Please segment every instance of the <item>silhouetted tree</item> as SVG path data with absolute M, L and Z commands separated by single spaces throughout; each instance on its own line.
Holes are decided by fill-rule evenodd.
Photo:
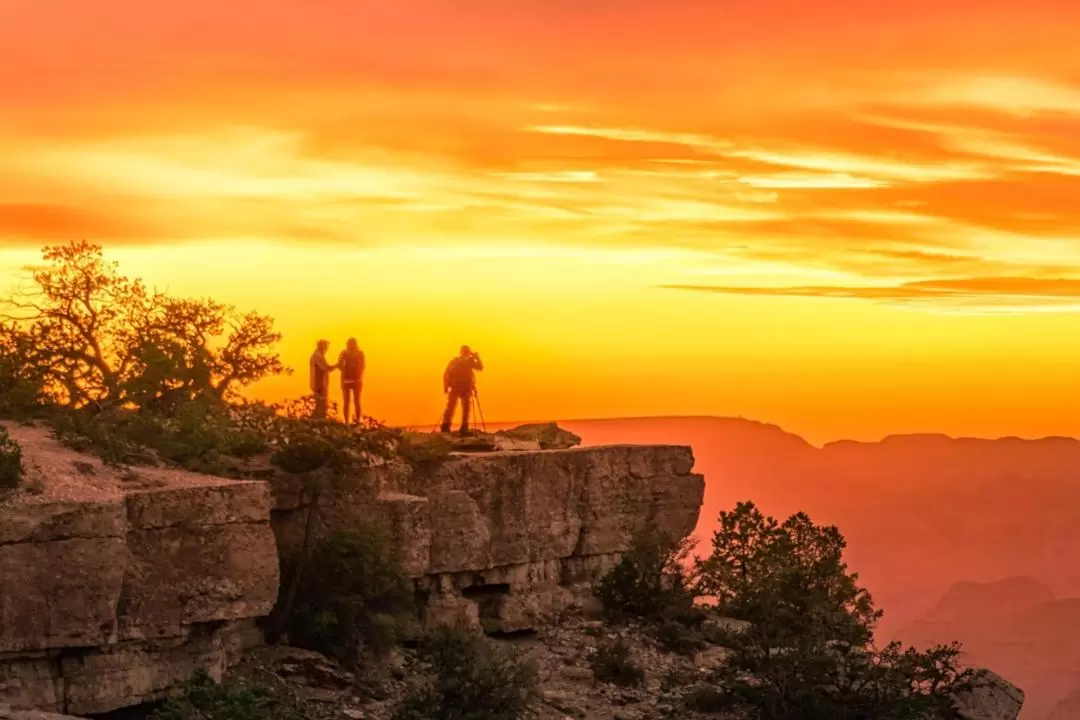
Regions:
M 953 695 L 967 687 L 972 674 L 959 668 L 959 646 L 938 646 L 924 653 L 893 643 L 880 650 L 873 644 L 874 626 L 882 614 L 843 561 L 844 539 L 835 527 L 817 526 L 802 512 L 781 523 L 762 514 L 752 503 L 740 503 L 733 512 L 721 512 L 719 528 L 713 536 L 713 554 L 697 564 L 701 592 L 714 598 L 721 614 L 750 622 L 747 628 L 727 631 L 720 640 L 732 651 L 725 665 L 716 671 L 714 680 L 721 691 L 715 696 L 731 707 L 759 720 L 780 720 L 797 717 L 807 720 L 928 720 L 953 717 Z
M 102 247 L 83 241 L 43 249 L 44 262 L 7 302 L 9 343 L 25 352 L 24 371 L 41 377 L 54 402 L 64 406 L 77 407 L 133 404 L 142 408 L 166 407 L 197 398 L 227 400 L 245 386 L 266 377 L 287 372 L 275 348 L 280 338 L 270 318 L 255 313 L 239 314 L 231 307 L 209 300 L 175 299 L 120 274 L 116 264 L 105 259 Z

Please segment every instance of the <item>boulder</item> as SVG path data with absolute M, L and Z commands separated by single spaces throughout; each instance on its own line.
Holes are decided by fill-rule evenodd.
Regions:
M 988 670 L 982 669 L 975 672 L 973 689 L 955 698 L 957 712 L 960 720 L 1016 720 L 1023 706 L 1025 697 L 1023 691 L 1016 687 L 1000 676 Z
M 495 435 L 505 438 L 531 443 L 536 443 L 537 447 L 542 450 L 567 449 L 581 445 L 581 438 L 573 433 L 558 427 L 555 422 L 544 423 L 526 424 L 511 429 L 498 431 Z

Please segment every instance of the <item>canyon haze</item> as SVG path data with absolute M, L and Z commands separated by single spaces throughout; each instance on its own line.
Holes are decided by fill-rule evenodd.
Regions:
M 878 636 L 918 644 L 956 640 L 964 642 L 969 663 L 996 668 L 1029 694 L 1021 720 L 1070 717 L 1080 684 L 1080 568 L 1073 558 L 1080 545 L 1080 441 L 1071 438 L 1001 439 L 953 438 L 932 434 L 889 436 L 878 442 L 838 441 L 818 447 L 776 426 L 740 418 L 676 417 L 559 422 L 582 437 L 586 445 L 621 443 L 673 443 L 693 446 L 697 471 L 707 477 L 704 504 L 695 534 L 701 551 L 707 550 L 719 512 L 747 499 L 778 519 L 803 510 L 817 523 L 838 525 L 848 541 L 848 561 L 885 613 Z

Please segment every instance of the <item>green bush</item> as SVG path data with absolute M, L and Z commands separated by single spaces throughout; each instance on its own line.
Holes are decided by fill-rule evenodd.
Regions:
M 296 594 L 283 623 L 292 644 L 327 654 L 349 667 L 355 667 L 362 654 L 383 655 L 397 644 L 399 631 L 414 618 L 414 587 L 402 569 L 391 534 L 381 525 L 369 524 L 355 527 L 350 532 L 336 534 L 311 550 L 305 566 L 289 568 L 289 573 L 301 572 L 300 578 L 291 577 L 282 586 L 283 592 L 295 580 Z
M 836 528 L 817 526 L 802 512 L 781 523 L 760 513 L 751 503 L 740 503 L 733 512 L 723 512 L 713 540 L 713 554 L 698 565 L 702 591 L 716 599 L 720 613 L 752 623 L 744 629 L 720 632 L 722 644 L 732 652 L 715 674 L 716 702 L 755 720 L 785 720 L 796 716 L 804 720 L 927 720 L 952 717 L 954 695 L 969 686 L 971 674 L 958 668 L 959 646 L 939 646 L 923 653 L 894 643 L 879 651 L 873 644 L 874 627 L 881 614 L 843 561 L 844 539 Z
M 625 687 L 640 685 L 645 681 L 645 670 L 633 661 L 629 645 L 620 639 L 613 642 L 602 642 L 599 646 L 591 661 L 592 669 L 597 680 Z
M 496 647 L 487 639 L 445 626 L 424 639 L 419 648 L 420 657 L 427 669 L 422 680 L 414 681 L 394 716 L 394 720 L 517 720 L 523 717 L 536 692 L 536 671 L 532 665 L 517 658 L 508 651 Z
M 24 476 L 25 470 L 20 446 L 10 436 L 7 430 L 0 426 L 0 489 L 12 489 L 18 487 Z
M 653 629 L 653 635 L 662 648 L 673 653 L 686 656 L 691 656 L 703 649 L 708 644 L 700 631 L 696 630 L 677 620 L 672 619 L 661 623 Z
M 315 714 L 307 712 L 299 703 L 276 692 L 266 686 L 246 683 L 218 684 L 204 670 L 200 670 L 181 687 L 178 694 L 167 701 L 150 716 L 149 720 L 313 720 Z
M 453 442 L 441 434 L 427 434 L 404 431 L 400 436 L 398 447 L 398 455 L 408 463 L 415 473 L 421 476 L 426 476 L 435 472 L 438 468 L 450 455 L 453 449 Z
M 701 685 L 693 688 L 683 696 L 682 701 L 684 707 L 689 711 L 702 714 L 719 714 L 726 713 L 731 707 L 730 699 L 720 689 L 706 685 Z
M 598 582 L 595 592 L 608 619 L 617 622 L 632 618 L 655 621 L 692 612 L 695 596 L 689 558 L 694 545 L 690 539 L 678 541 L 663 533 L 651 528 L 634 538 L 632 546 L 615 567 Z

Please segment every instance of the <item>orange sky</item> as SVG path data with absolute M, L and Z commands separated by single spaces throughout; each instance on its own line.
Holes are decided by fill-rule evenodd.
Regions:
M 489 365 L 481 390 L 491 419 L 674 414 L 741 415 L 777 422 L 817 440 L 919 430 L 988 435 L 1080 434 L 1080 53 L 1075 51 L 1080 5 L 1072 2 L 785 0 L 468 0 L 248 0 L 150 3 L 139 0 L 0 0 L 0 272 L 11 273 L 45 244 L 83 237 L 109 247 L 129 272 L 181 294 L 209 295 L 275 315 L 286 334 L 285 358 L 301 368 L 316 336 L 358 337 L 370 356 L 366 410 L 391 422 L 428 423 L 438 415 L 440 369 L 462 341 L 476 345 Z M 258 389 L 271 398 L 302 391 L 301 375 Z

